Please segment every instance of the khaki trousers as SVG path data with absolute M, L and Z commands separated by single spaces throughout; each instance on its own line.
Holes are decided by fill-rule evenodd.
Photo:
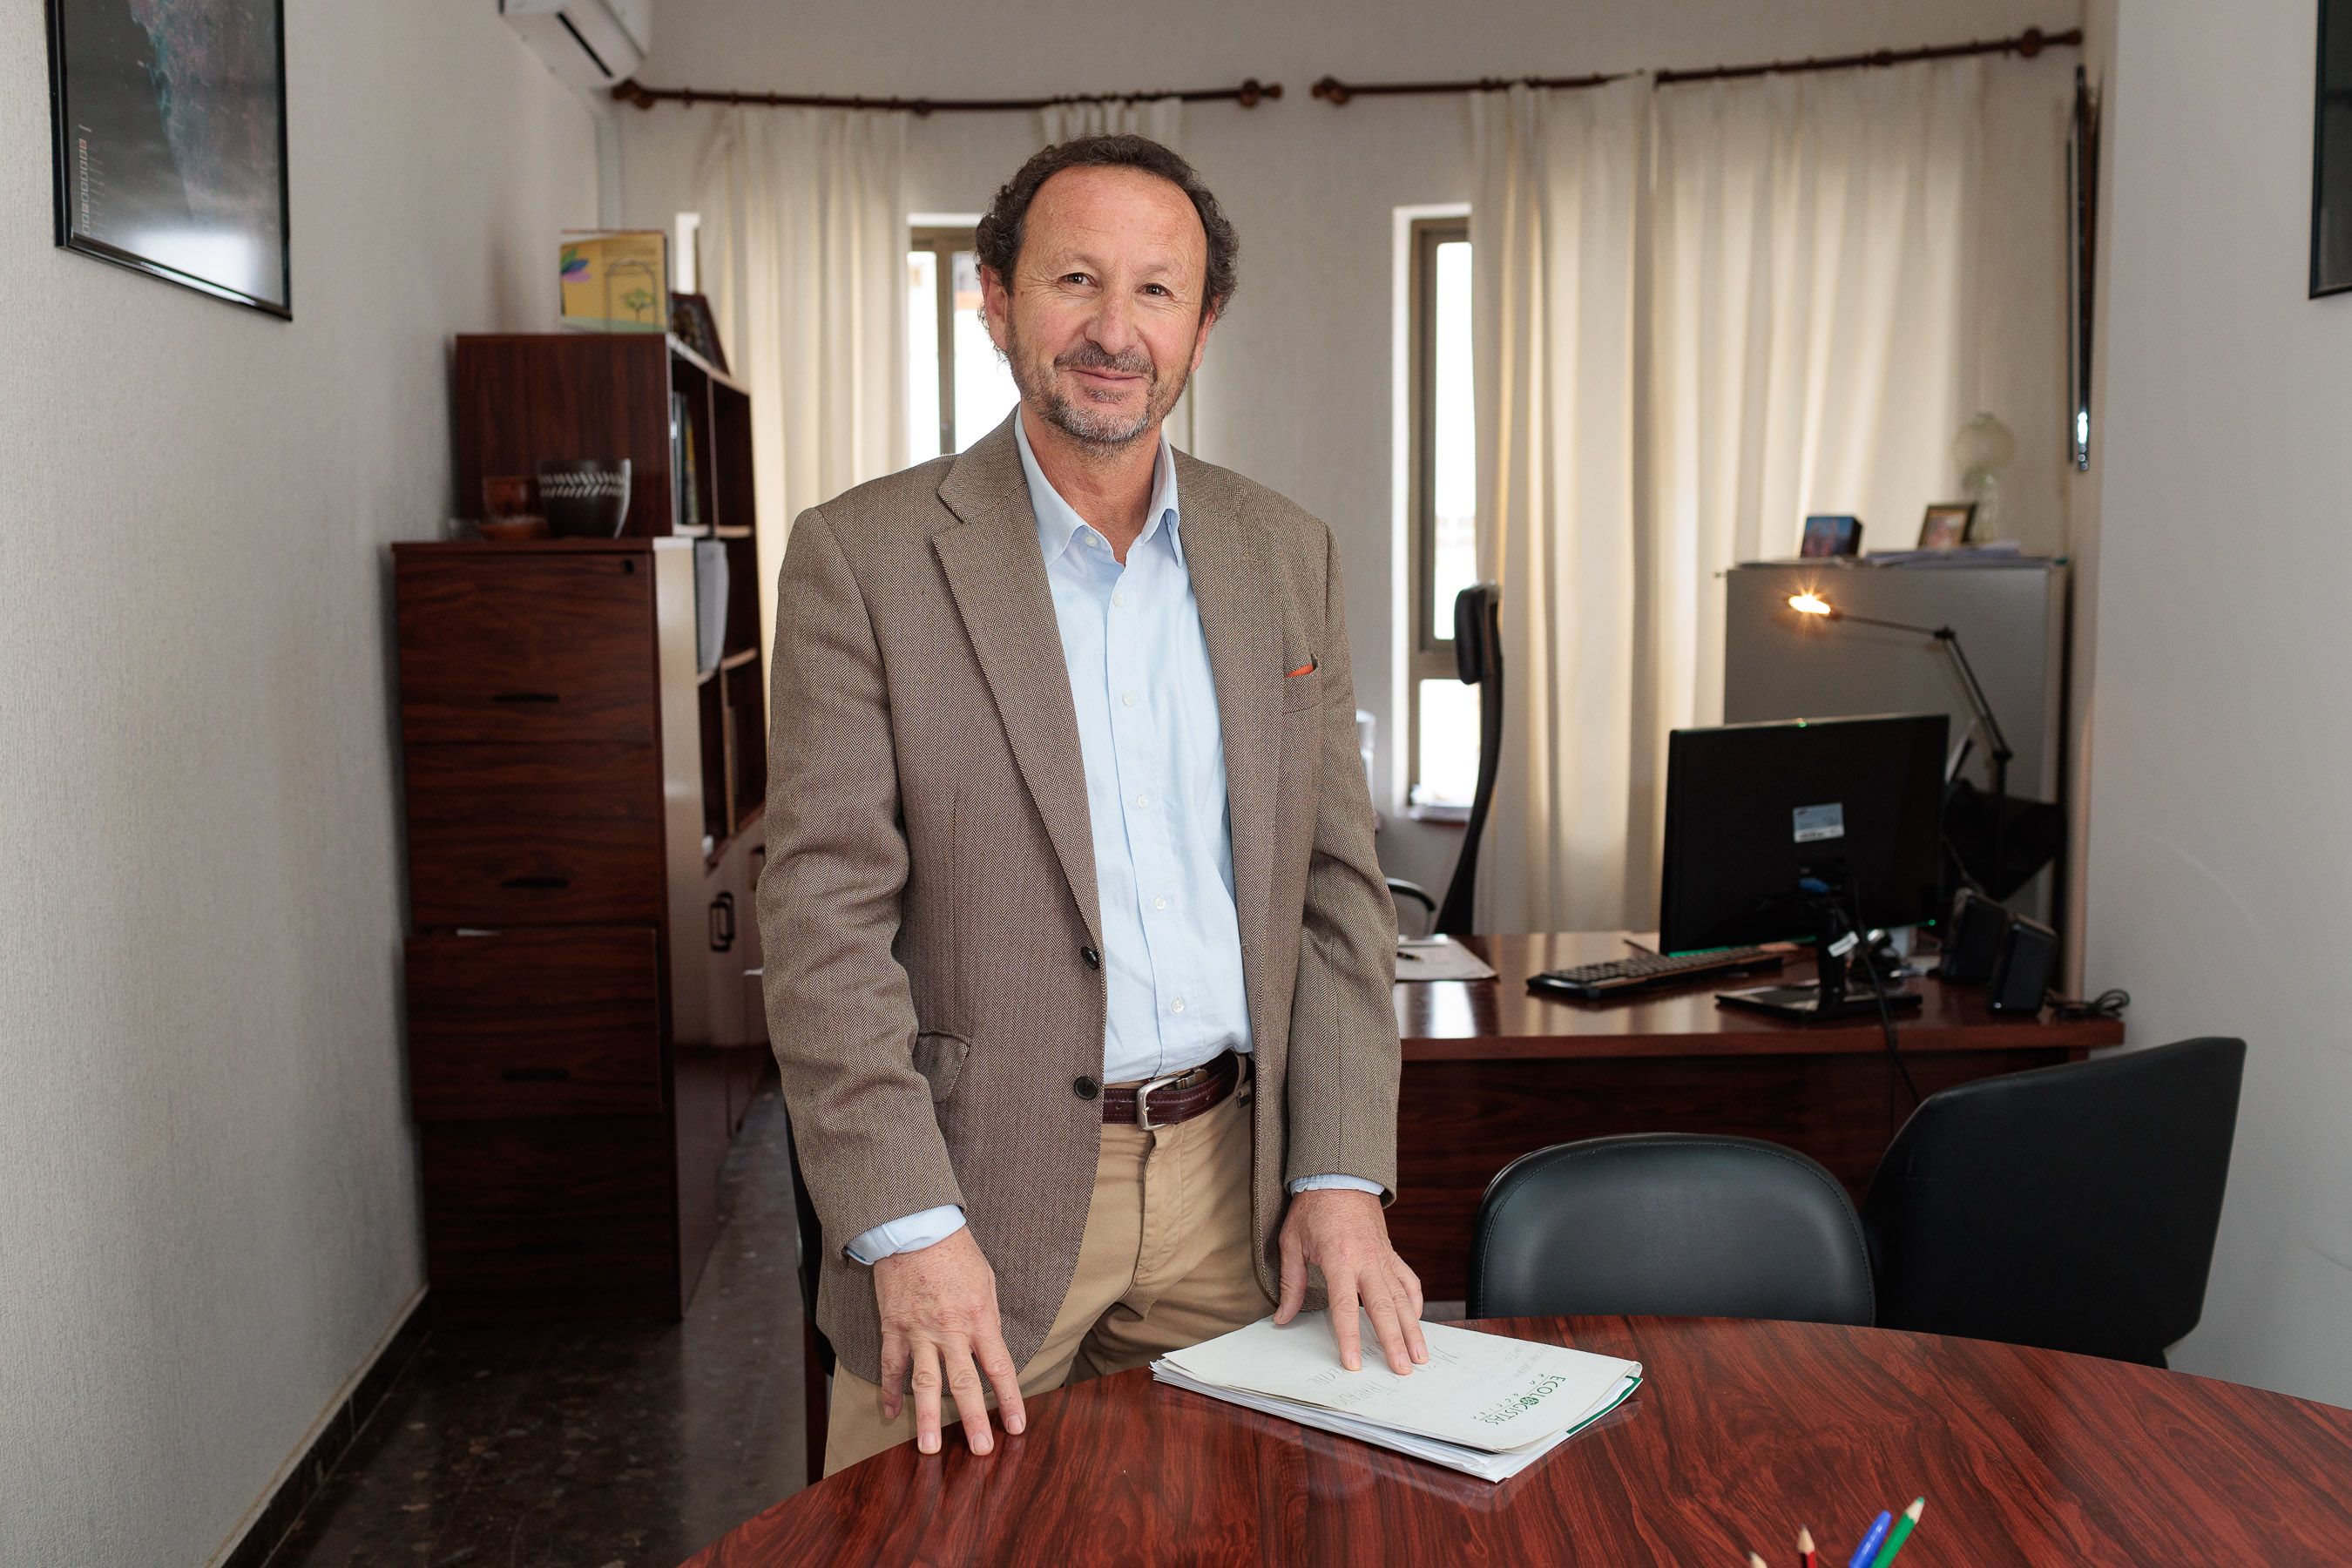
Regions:
M 1216 1109 L 1176 1126 L 1146 1131 L 1132 1124 L 1106 1123 L 1087 1219 L 1071 1287 L 1041 1349 L 1018 1376 L 1024 1397 L 1144 1363 L 1166 1351 L 1183 1348 L 1255 1321 L 1274 1310 L 1253 1268 L 1251 1080 L 1247 1079 Z M 881 1419 L 878 1387 L 840 1366 L 833 1376 L 825 1459 L 826 1475 L 915 1436 L 911 1394 L 894 1421 Z M 943 1441 L 961 1442 L 952 1398 L 942 1394 Z

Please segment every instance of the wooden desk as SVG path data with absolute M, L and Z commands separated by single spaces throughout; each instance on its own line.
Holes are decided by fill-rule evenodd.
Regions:
M 1671 1131 L 1759 1137 L 1803 1151 L 1831 1170 L 1858 1201 L 1910 1101 L 1887 1058 L 1877 1018 L 1813 1026 L 1717 1007 L 1713 995 L 1723 988 L 1811 978 L 1811 958 L 1794 958 L 1780 975 L 1706 980 L 1630 1002 L 1590 1004 L 1530 995 L 1524 983 L 1535 972 L 1627 955 L 1622 932 L 1464 938 L 1498 972 L 1495 981 L 1399 983 L 1394 993 L 1403 1058 L 1400 1121 L 1400 1197 L 1388 1215 L 1392 1238 L 1433 1300 L 1463 1299 L 1471 1226 L 1486 1183 L 1517 1156 L 1562 1141 L 1622 1132 Z M 1901 1053 L 1922 1096 L 1976 1078 L 2082 1058 L 2091 1049 L 2122 1043 L 2121 1022 L 2003 1019 L 1986 1009 L 1981 990 L 1920 979 L 1924 1010 L 1897 1022 Z
M 1595 1318 L 1526 1320 L 1479 1325 L 1642 1361 L 1648 1377 L 1633 1402 L 1508 1481 L 1496 1486 L 1123 1373 L 1030 1399 L 1029 1431 L 977 1458 L 952 1433 L 937 1457 L 902 1444 L 793 1497 L 693 1557 L 687 1568 L 779 1568 L 810 1563 L 1738 1563 L 1751 1548 L 1786 1565 L 1801 1523 L 1841 1564 L 1872 1516 L 1924 1494 L 1927 1510 L 1904 1564 L 2320 1563 L 2352 1561 L 2352 1413 L 2265 1392 L 2126 1363 L 1983 1342 L 1846 1327 L 1725 1321 Z

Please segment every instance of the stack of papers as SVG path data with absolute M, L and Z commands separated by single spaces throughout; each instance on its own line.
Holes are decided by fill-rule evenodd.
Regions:
M 1400 982 L 1454 980 L 1482 980 L 1495 977 L 1495 970 L 1465 946 L 1447 936 L 1434 935 L 1427 937 L 1398 939 L 1395 979 Z
M 2052 559 L 2044 554 L 2026 555 L 2018 541 L 1999 541 L 1942 548 L 1880 551 L 1868 552 L 1861 558 L 1866 566 L 1949 567 L 2000 565 L 2042 565 Z
M 1342 1366 L 1327 1313 L 1318 1311 L 1277 1328 L 1270 1318 L 1153 1362 L 1152 1372 L 1159 1381 L 1307 1426 L 1373 1444 L 1499 1483 L 1630 1398 L 1642 1381 L 1641 1363 L 1547 1344 L 1426 1323 L 1421 1325 L 1431 1360 L 1402 1378 L 1388 1371 L 1368 1320 L 1362 1326 L 1363 1369 L 1351 1373 Z

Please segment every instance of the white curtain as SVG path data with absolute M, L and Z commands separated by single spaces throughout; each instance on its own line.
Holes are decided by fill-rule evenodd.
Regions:
M 1139 134 L 1174 148 L 1181 130 L 1182 100 L 1173 96 L 1152 100 L 1129 100 L 1048 104 L 1039 112 L 1044 144 L 1050 145 L 1083 135 L 1108 133 Z
M 1492 839 L 1481 861 L 1479 929 L 1558 931 L 1616 926 L 1625 883 L 1636 633 L 1633 596 L 1639 487 L 1635 379 L 1638 229 L 1650 86 L 1639 78 L 1578 93 L 1516 88 L 1472 98 L 1475 174 L 1471 221 L 1480 574 L 1501 584 L 1507 708 Z
M 1670 88 L 1658 95 L 1654 307 L 1656 396 L 1658 656 L 1668 719 L 1683 724 L 1713 721 L 1721 705 L 1723 593 L 1717 573 L 1738 561 L 1794 554 L 1807 511 L 1858 514 L 1874 546 L 1910 544 L 1925 501 L 1947 498 L 1953 436 L 1977 408 L 1977 291 L 1972 285 L 1983 119 L 1983 62 L 1965 59 L 1893 70 L 1851 71 Z
M 1602 929 L 1654 922 L 1666 731 L 1720 720 L 1724 570 L 1740 561 L 1792 553 L 1808 511 L 1860 514 L 1874 543 L 1908 544 L 1923 505 L 1952 489 L 1951 437 L 1978 405 L 1984 66 L 1967 61 L 1662 88 L 1635 79 L 1590 92 L 1481 94 L 1472 100 L 1477 184 L 1473 208 L 1481 572 L 1502 584 L 1507 688 L 1504 763 L 1482 889 L 1482 930 Z
M 905 454 L 905 274 L 908 237 L 904 183 L 907 114 L 740 107 L 721 113 L 704 145 L 696 181 L 696 204 L 702 216 L 702 277 L 734 374 L 751 388 L 764 637 L 773 638 L 773 584 L 792 520 L 808 507 L 903 465 Z

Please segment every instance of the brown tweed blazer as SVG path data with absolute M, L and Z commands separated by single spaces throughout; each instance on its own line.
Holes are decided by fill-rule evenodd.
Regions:
M 959 1204 L 995 1273 L 1006 1341 L 1016 1365 L 1037 1352 L 1073 1278 L 1099 1151 L 1100 1105 L 1073 1086 L 1103 1071 L 1105 973 L 1083 956 L 1102 942 L 1079 734 L 1025 480 L 1009 420 L 970 449 L 855 489 L 797 519 L 781 573 L 774 663 L 766 868 L 759 889 L 768 1019 L 803 1168 L 824 1234 L 818 1321 L 848 1367 L 877 1380 L 880 1336 L 870 1274 L 838 1249 L 870 1226 L 938 1205 Z M 1228 775 L 1234 875 L 1258 1084 L 1254 1123 L 1256 1268 L 1271 1295 L 1286 1178 L 1327 1171 L 1394 1186 L 1399 1047 L 1391 1001 L 1395 916 L 1374 854 L 1373 816 L 1356 745 L 1354 693 L 1333 544 L 1327 526 L 1270 489 L 1177 453 L 1184 549 L 1211 658 Z

